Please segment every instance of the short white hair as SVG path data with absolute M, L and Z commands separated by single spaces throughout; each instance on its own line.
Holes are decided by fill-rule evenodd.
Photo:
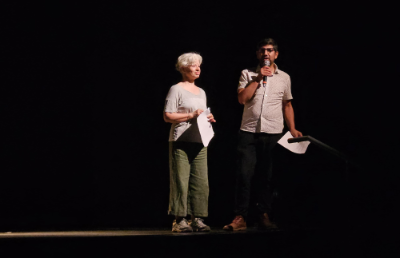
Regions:
M 202 62 L 202 58 L 198 53 L 192 52 L 188 52 L 190 53 L 181 54 L 183 55 L 179 56 L 176 65 L 176 70 L 180 71 L 180 68 L 185 67 L 187 67 L 191 65 L 197 61 L 199 61 L 199 64 L 203 63 Z

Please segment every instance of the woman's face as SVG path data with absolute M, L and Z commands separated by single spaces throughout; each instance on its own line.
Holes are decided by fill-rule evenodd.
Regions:
M 195 62 L 188 66 L 182 68 L 182 74 L 187 77 L 193 80 L 199 78 L 201 70 L 200 67 L 200 63 L 199 61 L 195 61 Z

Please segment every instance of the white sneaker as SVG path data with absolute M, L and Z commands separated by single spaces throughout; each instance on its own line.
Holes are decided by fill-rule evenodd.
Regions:
M 173 221 L 172 232 L 179 232 L 177 233 L 184 232 L 193 232 L 193 230 L 191 226 L 190 226 L 185 218 L 184 218 L 178 223 L 176 223 L 176 220 Z
M 195 218 L 194 221 L 190 221 L 189 224 L 192 227 L 193 231 L 200 232 L 206 232 L 210 231 L 210 227 L 203 222 L 204 220 L 200 218 Z

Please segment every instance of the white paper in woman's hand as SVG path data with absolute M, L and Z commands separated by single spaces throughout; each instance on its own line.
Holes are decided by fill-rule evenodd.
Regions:
M 214 136 L 214 132 L 211 124 L 208 120 L 207 116 L 210 114 L 210 110 L 208 109 L 203 111 L 197 118 L 197 122 L 199 130 L 204 147 L 207 147 L 210 141 L 213 137 Z

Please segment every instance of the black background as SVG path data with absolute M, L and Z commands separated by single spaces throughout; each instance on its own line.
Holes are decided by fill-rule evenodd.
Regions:
M 3 105 L 5 111 L 2 118 L 4 155 L 1 175 L 0 206 L 0 225 L 3 230 L 159 227 L 169 227 L 172 219 L 167 216 L 169 184 L 168 159 L 168 135 L 170 126 L 161 117 L 168 88 L 180 80 L 180 74 L 173 69 L 177 58 L 184 52 L 195 51 L 203 55 L 202 74 L 196 83 L 206 91 L 209 105 L 217 121 L 214 127 L 216 135 L 209 146 L 210 216 L 207 223 L 219 227 L 232 220 L 236 135 L 239 128 L 243 107 L 237 103 L 236 87 L 241 70 L 255 65 L 255 45 L 261 38 L 272 37 L 278 41 L 280 54 L 276 62 L 280 68 L 291 76 L 296 125 L 297 129 L 339 150 L 361 166 L 357 169 L 352 166 L 348 186 L 343 183 L 343 162 L 310 145 L 307 155 L 294 155 L 277 146 L 275 167 L 278 176 L 279 196 L 277 210 L 283 225 L 324 225 L 333 219 L 366 226 L 371 220 L 391 221 L 398 178 L 395 168 L 397 137 L 395 76 L 397 71 L 395 35 L 399 28 L 390 6 L 341 3 L 317 5 L 281 2 L 202 3 L 198 1 L 134 3 L 130 1 L 112 2 L 98 1 L 93 4 L 63 2 L 20 4 L 3 4 L 1 48 Z

